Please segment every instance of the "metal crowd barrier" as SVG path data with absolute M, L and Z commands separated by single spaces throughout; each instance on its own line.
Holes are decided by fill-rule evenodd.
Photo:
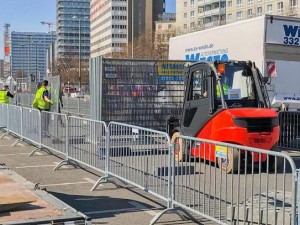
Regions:
M 174 139 L 175 147 L 174 151 L 175 155 L 174 158 L 183 159 L 179 161 L 174 160 L 173 173 L 173 197 L 174 195 L 173 204 L 186 210 L 204 217 L 219 224 L 248 224 L 252 223 L 257 224 L 296 224 L 296 167 L 293 160 L 287 155 L 282 153 L 235 145 L 183 136 L 179 136 Z M 200 156 L 211 161 L 202 160 L 196 159 Z M 179 153 L 183 153 L 182 157 Z
M 7 126 L 8 121 L 7 117 L 8 113 L 7 115 L 8 108 L 8 104 L 0 104 L 0 128 L 6 128 Z
M 294 149 L 299 150 L 300 148 L 300 112 L 286 111 L 281 111 L 283 112 L 279 112 L 280 136 L 280 137 L 278 145 L 283 148 Z
M 67 120 L 68 124 L 67 128 L 66 159 L 61 162 L 54 170 L 59 169 L 62 165 L 67 164 L 82 164 L 89 167 L 104 173 L 107 171 L 106 164 L 106 144 L 107 142 L 106 137 L 107 131 L 107 127 L 105 123 L 101 121 L 97 121 L 88 119 L 84 119 L 79 117 L 70 116 Z
M 7 128 L 9 132 L 19 136 L 22 137 L 22 107 L 19 106 L 9 105 L 8 110 L 8 116 L 7 114 L 8 120 L 8 126 Z
M 113 122 L 108 125 L 109 145 L 109 153 L 108 170 L 107 174 L 110 176 L 115 177 L 124 182 L 138 187 L 168 202 L 169 202 L 171 186 L 170 181 L 171 175 L 170 140 L 167 133 L 154 130 L 131 125 Z
M 167 133 L 131 125 L 113 122 L 107 126 L 104 122 L 50 112 L 40 112 L 36 110 L 9 105 L 7 110 L 8 122 L 7 130 L 38 145 L 39 149 L 43 148 L 63 154 L 66 158 L 54 169 L 58 169 L 65 164 L 81 164 L 97 170 L 103 172 L 104 176 L 97 181 L 92 190 L 96 189 L 100 183 L 112 182 L 114 178 L 137 187 L 157 197 L 166 202 L 167 208 L 155 216 L 149 224 L 155 224 L 164 213 L 171 211 L 177 213 L 180 209 L 189 217 L 196 221 L 192 215 L 202 216 L 218 224 L 296 224 L 297 214 L 297 207 L 299 210 L 300 199 L 297 203 L 297 193 L 298 189 L 296 168 L 292 158 L 283 153 L 212 141 L 177 135 L 171 140 Z M 200 156 L 208 160 L 199 159 L 193 156 Z M 5 112 L 5 107 L 1 104 L 0 109 Z
M 22 137 L 25 139 L 38 146 L 41 147 L 41 114 L 39 110 L 30 108 L 22 108 Z

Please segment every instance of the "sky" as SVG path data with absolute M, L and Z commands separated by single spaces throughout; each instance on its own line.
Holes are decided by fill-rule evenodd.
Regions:
M 43 25 L 39 22 L 43 21 L 55 23 L 56 19 L 56 0 L 0 0 L 0 10 L 1 8 L 0 17 L 0 59 L 2 59 L 4 54 L 3 45 L 3 26 L 5 22 L 11 24 L 10 31 L 23 32 L 48 32 L 48 25 Z M 166 12 L 175 12 L 175 4 L 176 0 L 166 0 Z M 53 26 L 53 30 L 55 29 Z

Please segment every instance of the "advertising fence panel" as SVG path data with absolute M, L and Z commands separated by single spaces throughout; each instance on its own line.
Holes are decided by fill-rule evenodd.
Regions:
M 279 112 L 279 116 L 280 134 L 279 146 L 283 148 L 300 150 L 300 112 L 286 111 L 281 111 L 283 112 Z
M 95 82 L 95 85 L 90 85 L 91 94 L 91 98 L 100 98 L 93 107 L 95 111 L 92 118 L 104 121 L 116 121 L 149 128 L 161 130 L 165 130 L 166 124 L 166 120 L 168 116 L 180 116 L 182 109 L 184 89 L 183 81 L 185 76 L 184 67 L 185 61 L 170 61 L 148 60 L 134 60 L 96 58 L 91 60 L 90 82 Z

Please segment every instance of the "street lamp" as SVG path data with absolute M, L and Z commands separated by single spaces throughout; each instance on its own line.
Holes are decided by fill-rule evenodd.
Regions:
M 32 43 L 36 44 L 35 45 L 35 52 L 36 50 L 35 54 L 36 58 L 35 56 L 35 71 L 36 69 L 35 76 L 35 80 L 37 83 L 38 73 L 38 44 L 43 42 L 39 41 L 33 41 Z
M 28 62 L 29 66 L 28 64 L 29 68 L 29 76 L 31 76 L 31 67 L 30 69 L 31 65 L 31 61 L 30 59 L 31 57 L 31 52 L 30 50 L 31 46 L 30 45 L 31 41 L 31 37 L 34 35 L 31 34 L 29 34 L 27 35 L 29 44 L 28 47 Z
M 82 18 L 78 17 L 80 16 L 74 16 L 71 18 L 76 19 L 78 19 L 79 27 L 79 33 L 78 31 L 79 39 L 79 63 L 78 61 L 79 65 L 79 75 L 78 79 L 79 83 L 79 91 L 81 91 L 81 22 Z M 89 18 L 85 16 L 84 18 L 83 16 L 83 19 L 88 19 Z

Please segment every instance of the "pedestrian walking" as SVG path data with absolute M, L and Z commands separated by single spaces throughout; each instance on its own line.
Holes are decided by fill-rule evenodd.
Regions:
M 11 94 L 9 91 L 9 87 L 8 85 L 4 85 L 2 90 L 0 90 L 0 103 L 10 104 L 8 103 L 10 103 L 10 99 L 8 98 L 14 98 L 15 91 L 14 94 Z
M 42 121 L 42 135 L 45 137 L 49 137 L 48 129 L 49 125 L 49 114 L 46 112 L 51 110 L 50 109 L 50 108 L 53 103 L 51 100 L 50 95 L 48 88 L 48 81 L 46 80 L 45 79 L 42 83 L 41 87 L 38 89 L 35 95 L 35 98 L 32 106 L 40 111 L 41 111 Z M 44 114 L 43 111 L 46 111 Z

